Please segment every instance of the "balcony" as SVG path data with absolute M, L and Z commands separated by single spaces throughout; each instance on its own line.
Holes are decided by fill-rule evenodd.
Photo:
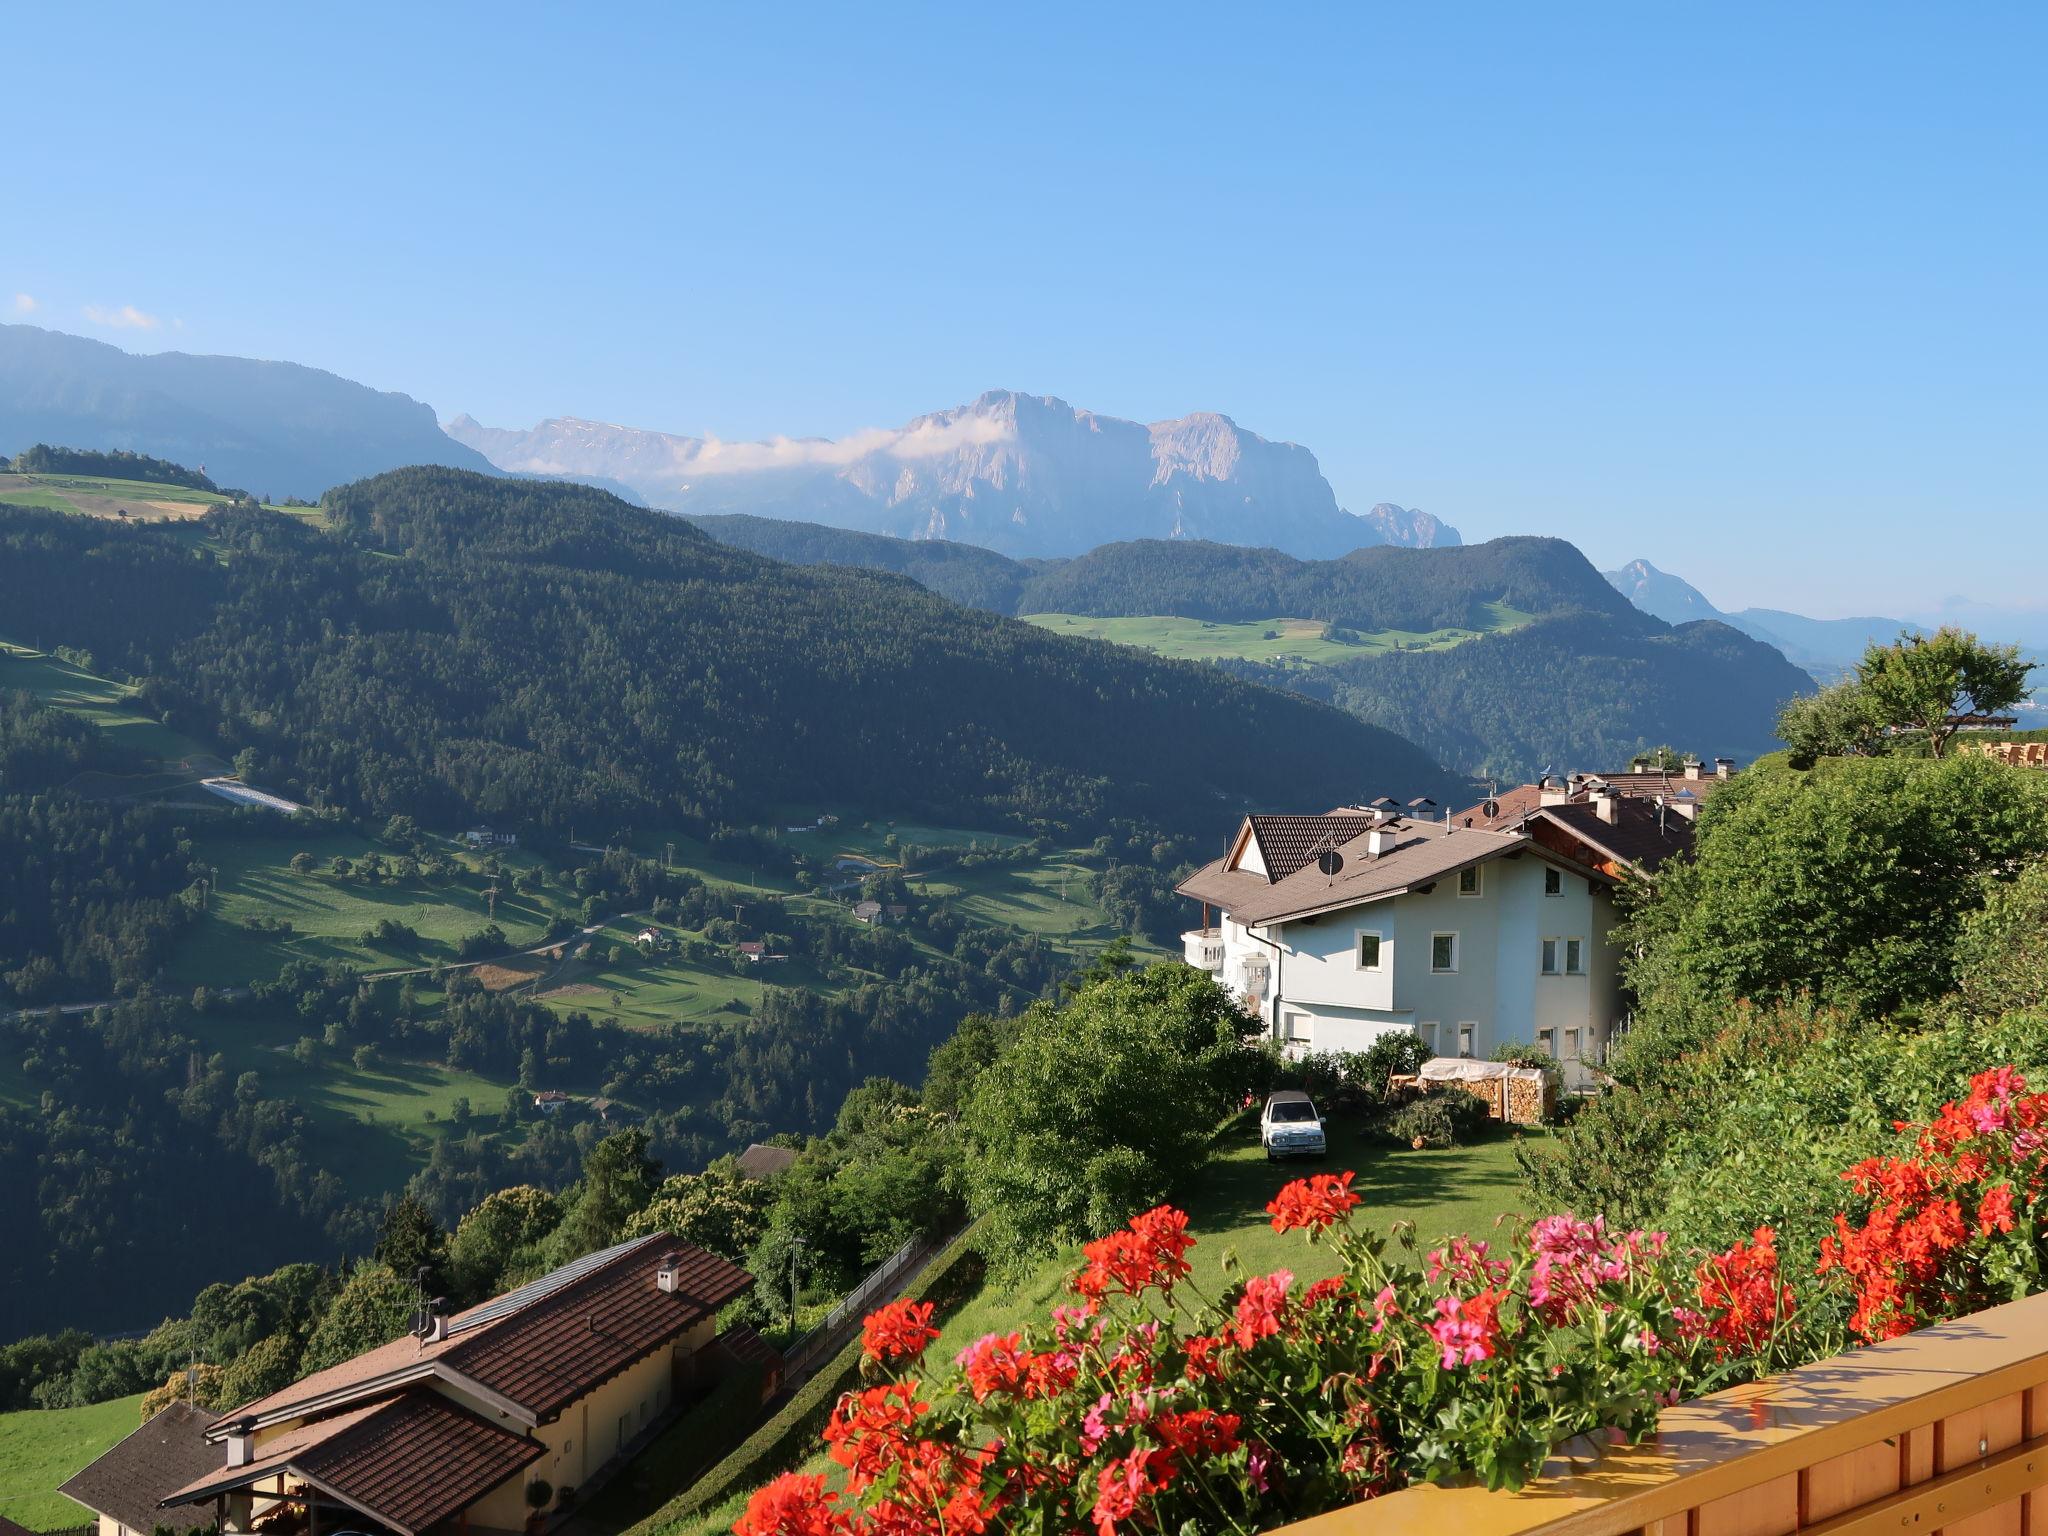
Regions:
M 1225 948 L 1221 930 L 1217 928 L 1206 928 L 1183 932 L 1182 937 L 1185 961 L 1188 965 L 1213 973 L 1221 973 L 1225 962 Z
M 1636 1447 L 1576 1441 L 1558 1449 L 1537 1480 L 1518 1492 L 1423 1485 L 1276 1529 L 1290 1536 L 1688 1536 L 1792 1536 L 1890 1536 L 1941 1531 L 1953 1536 L 2031 1536 L 2042 1529 L 2048 1461 L 2048 1294 L 2041 1294 L 1667 1409 L 1655 1434 Z

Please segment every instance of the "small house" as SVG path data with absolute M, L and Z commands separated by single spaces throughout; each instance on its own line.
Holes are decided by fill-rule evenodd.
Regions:
M 792 1148 L 756 1143 L 748 1146 L 736 1161 L 743 1176 L 751 1180 L 772 1178 L 788 1171 L 797 1159 L 797 1154 Z
M 741 942 L 737 947 L 738 952 L 743 959 L 751 963 L 759 963 L 765 958 L 765 944 L 757 941 Z
M 873 924 L 881 918 L 883 909 L 880 902 L 869 899 L 856 903 L 852 910 L 852 915 L 858 922 Z
M 558 1113 L 572 1100 L 566 1092 L 551 1089 L 536 1093 L 533 1100 L 535 1108 L 544 1115 L 553 1115 Z
M 184 1534 L 212 1524 L 215 1512 L 211 1504 L 189 1503 L 159 1508 L 159 1501 L 219 1465 L 219 1451 L 205 1436 L 216 1415 L 184 1400 L 170 1404 L 61 1486 L 58 1491 L 97 1515 L 97 1536 L 149 1536 L 160 1527 Z

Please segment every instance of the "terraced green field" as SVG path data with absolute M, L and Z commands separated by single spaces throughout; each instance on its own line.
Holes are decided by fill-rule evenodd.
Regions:
M 243 841 L 205 840 L 203 850 L 219 872 L 210 911 L 180 946 L 172 967 L 175 978 L 189 985 L 229 986 L 272 976 L 290 958 L 337 961 L 368 970 L 406 969 L 454 960 L 457 940 L 484 928 L 491 919 L 487 877 L 476 854 L 454 854 L 464 868 L 452 880 L 367 882 L 360 876 L 336 877 L 331 862 L 339 856 L 355 864 L 373 850 L 392 862 L 394 852 L 355 834 L 315 824 L 300 824 L 285 838 Z M 552 885 L 536 896 L 513 891 L 510 876 L 537 861 L 516 850 L 499 853 L 508 875 L 500 880 L 494 919 L 515 948 L 539 943 L 550 918 L 573 908 L 572 894 Z M 387 917 L 418 931 L 417 948 L 361 943 L 361 936 Z M 289 937 L 248 928 L 246 919 L 290 921 Z M 300 850 L 312 855 L 316 867 L 303 875 L 289 866 Z
M 140 1394 L 76 1409 L 30 1410 L 0 1413 L 0 1515 L 32 1531 L 51 1530 L 91 1523 L 93 1514 L 53 1490 L 140 1425 Z
M 116 743 L 151 759 L 172 763 L 206 756 L 200 745 L 144 714 L 135 703 L 136 689 L 83 670 L 52 655 L 37 651 L 16 640 L 0 638 L 0 690 L 25 690 L 52 707 L 93 721 Z
M 1349 639 L 1326 638 L 1324 623 L 1312 619 L 1283 617 L 1235 623 L 1171 616 L 1102 617 L 1057 613 L 1023 614 L 1025 621 L 1057 633 L 1100 639 L 1141 648 L 1170 658 L 1193 660 L 1239 659 L 1265 662 L 1327 664 L 1400 650 L 1445 650 L 1486 633 L 1506 632 L 1529 622 L 1534 617 L 1501 603 L 1487 604 L 1488 623 L 1479 629 L 1450 628 L 1426 632 L 1379 629 L 1348 630 Z
M 198 517 L 225 500 L 221 495 L 181 486 L 112 478 L 57 474 L 34 474 L 0 471 L 0 502 L 100 517 L 124 516 L 137 522 Z

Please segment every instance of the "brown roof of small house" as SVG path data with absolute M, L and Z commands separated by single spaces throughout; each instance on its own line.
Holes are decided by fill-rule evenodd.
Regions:
M 784 1360 L 783 1353 L 764 1339 L 747 1324 L 737 1324 L 718 1335 L 712 1346 L 736 1364 L 757 1367 L 766 1372 L 779 1368 Z
M 58 1490 L 82 1505 L 136 1531 L 149 1532 L 160 1524 L 182 1532 L 212 1523 L 214 1508 L 187 1503 L 160 1509 L 159 1502 L 220 1463 L 221 1449 L 207 1440 L 204 1432 L 214 1416 L 188 1402 L 173 1402 L 64 1483 Z
M 431 1389 L 415 1389 L 293 1429 L 265 1446 L 254 1461 L 239 1468 L 216 1468 L 176 1492 L 192 1497 L 208 1497 L 283 1472 L 295 1475 L 352 1505 L 405 1536 L 413 1536 L 474 1502 L 542 1455 L 542 1444 L 493 1424 Z
M 756 1143 L 748 1146 L 737 1160 L 740 1172 L 749 1178 L 765 1178 L 784 1172 L 796 1162 L 798 1154 L 791 1148 Z
M 1585 802 L 1544 807 L 1536 815 L 1559 826 L 1595 850 L 1648 873 L 1673 856 L 1691 851 L 1694 840 L 1694 823 L 1687 817 L 1644 800 L 1622 797 L 1615 802 L 1615 822 L 1601 821 L 1596 806 Z
M 1465 867 L 1522 850 L 1546 856 L 1525 837 L 1501 832 L 1443 826 L 1440 822 L 1390 822 L 1395 838 L 1393 849 L 1376 857 L 1368 856 L 1366 838 L 1359 834 L 1337 848 L 1345 865 L 1333 879 L 1310 863 L 1274 883 L 1251 871 L 1226 868 L 1227 856 L 1202 867 L 1177 887 L 1178 893 L 1222 907 L 1237 922 L 1257 926 L 1384 898 L 1442 879 Z M 1345 818 L 1340 813 L 1326 819 L 1336 822 Z
M 316 1373 L 217 1419 L 211 1431 L 217 1439 L 231 1422 L 246 1417 L 275 1419 L 350 1400 L 421 1375 L 448 1374 L 475 1383 L 544 1422 L 564 1406 L 677 1336 L 751 1287 L 753 1276 L 715 1254 L 657 1232 L 574 1262 L 529 1285 L 453 1316 L 444 1337 L 431 1342 L 410 1334 Z M 679 1280 L 674 1292 L 661 1291 L 655 1280 L 665 1254 L 681 1256 Z

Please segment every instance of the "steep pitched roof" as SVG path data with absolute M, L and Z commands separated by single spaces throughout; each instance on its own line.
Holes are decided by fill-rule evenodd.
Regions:
M 1341 810 L 1319 815 L 1253 815 L 1248 818 L 1251 836 L 1257 843 L 1268 883 L 1276 883 L 1311 864 L 1321 849 L 1341 844 L 1362 834 L 1374 821 L 1370 813 Z
M 62 1485 L 59 1491 L 98 1514 L 106 1515 L 133 1530 L 148 1532 L 160 1524 L 184 1532 L 213 1522 L 213 1507 L 184 1503 L 161 1509 L 158 1503 L 201 1474 L 220 1465 L 220 1449 L 207 1440 L 205 1431 L 213 1415 L 187 1402 L 173 1402 Z
M 1438 822 L 1390 822 L 1396 840 L 1392 849 L 1375 857 L 1367 853 L 1367 837 L 1358 835 L 1339 846 L 1344 868 L 1332 879 L 1310 864 L 1273 883 L 1249 871 L 1227 868 L 1228 858 L 1206 865 L 1177 886 L 1178 893 L 1222 907 L 1237 922 L 1258 926 L 1381 899 L 1441 880 L 1463 868 L 1521 850 L 1543 854 L 1527 837 L 1509 833 L 1445 827 Z
M 431 1375 L 491 1392 L 539 1422 L 716 1311 L 754 1284 L 752 1276 L 718 1256 L 659 1232 L 579 1259 L 530 1284 L 454 1316 L 443 1339 L 428 1341 L 410 1334 L 314 1374 L 219 1418 L 210 1432 L 218 1439 L 230 1423 L 246 1417 L 274 1421 L 332 1407 Z M 659 1289 L 656 1277 L 665 1254 L 681 1256 L 678 1284 L 672 1293 Z
M 543 1455 L 544 1445 L 491 1423 L 431 1389 L 419 1388 L 295 1428 L 264 1447 L 262 1455 L 242 1467 L 214 1469 L 177 1490 L 171 1497 L 206 1498 L 284 1472 L 295 1476 L 407 1536 L 413 1536 L 473 1502 Z

